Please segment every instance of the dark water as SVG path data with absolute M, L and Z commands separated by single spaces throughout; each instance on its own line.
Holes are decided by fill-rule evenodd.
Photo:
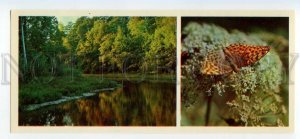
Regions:
M 102 92 L 94 96 L 73 101 L 57 105 L 41 108 L 37 110 L 28 112 L 19 112 L 19 125 L 24 126 L 50 125 L 57 126 L 69 125 L 80 126 L 176 126 L 176 88 L 175 83 L 136 82 L 128 81 L 123 81 L 123 87 L 119 88 L 114 91 L 106 92 Z

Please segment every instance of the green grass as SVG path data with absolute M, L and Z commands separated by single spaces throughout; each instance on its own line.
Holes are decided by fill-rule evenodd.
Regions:
M 21 106 L 31 104 L 36 104 L 59 99 L 63 97 L 64 96 L 71 96 L 82 95 L 80 94 L 85 93 L 98 89 L 109 88 L 113 88 L 119 86 L 117 82 L 103 78 L 100 78 L 96 76 L 79 76 L 71 78 L 70 76 L 63 76 L 59 77 L 56 77 L 51 80 L 48 78 L 40 78 L 36 80 L 34 80 L 28 83 L 20 83 L 19 92 L 19 105 Z
M 169 82 L 176 82 L 176 74 L 144 74 L 130 73 L 126 74 L 118 73 L 107 73 L 105 74 L 85 74 L 81 76 L 76 76 L 72 78 L 69 76 L 63 76 L 52 78 L 43 77 L 45 78 L 39 78 L 28 83 L 20 83 L 19 92 L 19 104 L 20 106 L 32 104 L 37 104 L 50 101 L 56 100 L 61 98 L 64 96 L 72 96 L 81 95 L 84 93 L 90 92 L 97 89 L 110 88 L 118 87 L 119 85 L 115 80 L 122 80 L 141 81 L 145 80 L 146 81 Z
M 156 73 L 151 74 L 147 74 L 131 73 L 125 73 L 127 74 L 119 73 L 105 73 L 103 74 L 87 74 L 84 76 L 96 76 L 102 78 L 102 77 L 105 78 L 116 80 L 126 80 L 137 81 L 141 81 L 145 80 L 145 81 L 162 82 L 175 82 L 176 80 L 176 74 L 154 74 Z

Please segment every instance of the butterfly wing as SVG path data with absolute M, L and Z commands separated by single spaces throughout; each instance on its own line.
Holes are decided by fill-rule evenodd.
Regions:
M 233 44 L 223 49 L 224 54 L 225 52 L 226 59 L 228 59 L 232 61 L 231 63 L 234 63 L 238 68 L 243 67 L 254 64 L 254 63 L 258 61 L 269 52 L 270 48 L 269 46 L 256 46 L 240 44 Z
M 225 55 L 223 51 L 222 50 L 218 50 L 220 51 L 209 52 L 204 59 L 204 61 L 202 65 L 201 66 L 201 72 L 202 74 L 213 75 L 219 75 L 229 73 L 233 71 L 233 70 L 228 62 L 228 61 L 225 60 Z

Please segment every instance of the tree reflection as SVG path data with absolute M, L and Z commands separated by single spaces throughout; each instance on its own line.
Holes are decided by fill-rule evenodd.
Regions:
M 123 88 L 120 88 L 112 92 L 105 92 L 99 93 L 98 97 L 91 99 L 84 99 L 76 101 L 76 106 L 80 114 L 74 114 L 73 118 L 77 119 L 81 122 L 74 125 L 105 125 L 114 126 L 119 125 L 124 126 L 128 125 L 137 126 L 168 126 L 175 125 L 176 121 L 176 96 L 175 85 L 171 84 L 151 83 L 144 82 L 139 84 L 135 83 L 125 82 Z
M 22 125 L 66 125 L 70 126 L 74 125 L 103 126 L 176 126 L 176 87 L 174 83 L 163 83 L 143 82 L 137 83 L 126 81 L 123 82 L 123 87 L 110 92 L 101 92 L 96 96 L 78 100 L 59 105 L 46 108 L 39 110 L 26 113 L 23 113 L 20 120 Z M 34 118 L 28 118 L 30 117 L 36 117 Z

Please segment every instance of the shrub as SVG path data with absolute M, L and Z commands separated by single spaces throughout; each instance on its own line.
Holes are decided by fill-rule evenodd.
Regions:
M 286 106 L 283 105 L 281 87 L 283 76 L 282 72 L 283 68 L 281 60 L 276 51 L 273 49 L 263 58 L 254 64 L 253 66 L 243 67 L 240 72 L 217 76 L 210 76 L 200 74 L 201 65 L 207 53 L 210 51 L 218 50 L 224 48 L 233 43 L 239 43 L 264 46 L 268 44 L 260 38 L 260 35 L 252 34 L 249 35 L 237 30 L 230 32 L 218 26 L 214 25 L 206 24 L 191 23 L 184 27 L 182 33 L 187 36 L 183 39 L 182 51 L 188 51 L 191 57 L 182 66 L 182 82 L 183 80 L 182 91 L 183 115 L 185 124 L 193 124 L 192 120 L 195 120 L 195 116 L 201 119 L 194 111 L 196 107 L 205 105 L 206 96 L 214 96 L 213 102 L 216 107 L 215 115 L 217 114 L 223 122 L 230 125 L 259 126 L 279 126 L 288 125 L 286 120 L 288 114 Z M 229 118 L 233 122 L 228 122 Z M 198 125 L 202 123 L 198 121 Z

